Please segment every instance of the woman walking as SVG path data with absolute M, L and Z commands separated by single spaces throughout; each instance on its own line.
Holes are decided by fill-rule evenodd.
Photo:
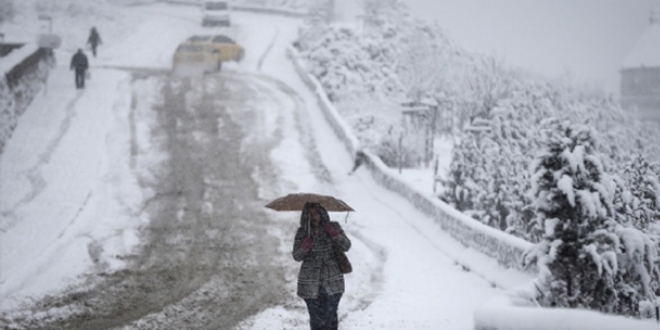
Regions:
M 330 221 L 327 210 L 317 203 L 306 203 L 301 214 L 300 225 L 295 236 L 292 255 L 295 261 L 302 261 L 298 278 L 297 295 L 305 300 L 309 313 L 311 330 L 336 330 L 338 326 L 337 308 L 345 287 L 344 276 L 340 269 L 333 249 L 337 248 L 345 252 L 349 250 L 351 243 L 338 222 Z
M 90 32 L 87 43 L 89 44 L 92 50 L 93 56 L 96 57 L 97 51 L 97 49 L 96 51 L 98 45 L 102 44 L 102 42 L 99 34 L 95 27 L 92 27 L 90 31 Z

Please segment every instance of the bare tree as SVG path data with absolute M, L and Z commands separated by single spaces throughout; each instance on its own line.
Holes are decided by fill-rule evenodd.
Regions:
M 405 43 L 398 55 L 397 62 L 397 74 L 403 89 L 407 91 L 408 96 L 413 102 L 417 103 L 421 102 L 423 97 L 427 96 L 437 89 L 444 79 L 447 66 L 450 60 L 450 53 L 440 44 L 425 32 L 414 29 L 403 38 Z
M 488 118 L 492 109 L 496 106 L 498 101 L 508 96 L 511 92 L 512 85 L 515 79 L 515 72 L 508 68 L 500 61 L 493 57 L 480 57 L 477 62 L 472 73 L 468 74 L 466 80 L 465 92 L 467 93 L 468 105 L 462 112 L 462 122 L 466 121 L 471 122 L 476 118 Z
M 0 0 L 0 26 L 1 26 L 5 23 L 12 20 L 14 18 L 15 12 L 14 0 Z

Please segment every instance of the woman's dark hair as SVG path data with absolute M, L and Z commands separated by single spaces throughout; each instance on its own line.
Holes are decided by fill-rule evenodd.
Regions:
M 309 226 L 310 216 L 309 214 L 311 209 L 313 208 L 317 210 L 320 216 L 321 220 L 320 222 L 322 225 L 330 221 L 327 211 L 323 206 L 318 203 L 312 202 L 307 202 L 304 207 L 301 214 L 300 222 L 300 226 L 303 227 Z

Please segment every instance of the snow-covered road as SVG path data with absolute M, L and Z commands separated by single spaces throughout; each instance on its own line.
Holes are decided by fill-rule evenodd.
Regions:
M 98 58 L 92 60 L 92 79 L 84 91 L 75 91 L 67 60 L 84 34 L 63 22 L 63 34 L 71 37 L 57 53 L 58 64 L 49 78 L 47 90 L 39 95 L 22 117 L 0 160 L 0 302 L 0 311 L 11 312 L 27 299 L 55 293 L 69 284 L 78 283 L 77 275 L 97 271 L 109 272 L 126 266 L 125 260 L 141 242 L 140 230 L 153 220 L 140 211 L 153 192 L 144 189 L 139 181 L 153 176 L 149 172 L 169 155 L 157 152 L 150 131 L 156 124 L 156 114 L 147 107 L 159 102 L 153 80 L 135 81 L 135 70 L 150 69 L 149 74 L 168 71 L 174 47 L 189 35 L 206 31 L 199 26 L 196 8 L 155 5 L 116 10 L 126 15 L 108 20 L 105 15 L 90 17 L 85 23 L 97 25 L 105 41 Z M 464 269 L 453 261 L 468 252 L 404 199 L 379 187 L 364 168 L 349 176 L 354 160 L 334 135 L 320 111 L 315 97 L 298 77 L 284 50 L 297 36 L 300 19 L 234 12 L 230 30 L 217 29 L 230 35 L 246 48 L 246 58 L 241 64 L 230 63 L 224 67 L 230 75 L 243 73 L 255 76 L 251 84 L 273 102 L 247 102 L 257 115 L 244 143 L 277 136 L 279 140 L 270 155 L 281 180 L 275 182 L 258 167 L 253 168 L 253 176 L 261 185 L 257 203 L 263 203 L 290 191 L 312 191 L 340 196 L 357 210 L 345 220 L 345 214 L 333 214 L 343 225 L 354 243 L 348 254 L 354 264 L 354 273 L 347 275 L 347 291 L 340 305 L 341 329 L 472 329 L 472 311 L 502 290 L 490 284 L 497 282 L 506 287 L 524 282 L 528 277 L 491 266 L 492 276 L 479 276 Z M 284 266 L 286 299 L 244 320 L 235 329 L 307 329 L 307 318 L 303 301 L 295 297 L 295 277 L 298 266 L 289 256 L 298 215 L 264 210 L 277 225 L 267 231 L 281 243 L 274 257 L 286 260 Z M 239 110 L 227 107 L 233 118 L 240 118 Z M 154 311 L 155 318 L 164 317 L 168 311 Z M 115 68 L 133 68 L 131 72 Z

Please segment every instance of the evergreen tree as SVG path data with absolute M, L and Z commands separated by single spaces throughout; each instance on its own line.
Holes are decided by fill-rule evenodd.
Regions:
M 618 222 L 622 224 L 617 228 L 616 233 L 619 238 L 621 249 L 619 271 L 616 278 L 618 297 L 618 302 L 615 312 L 627 315 L 653 316 L 649 311 L 644 312 L 644 306 L 653 306 L 656 298 L 655 291 L 660 283 L 659 253 L 658 248 L 660 237 L 657 227 L 657 221 L 660 216 L 658 208 L 658 191 L 660 187 L 657 176 L 652 169 L 651 164 L 640 155 L 625 166 L 623 177 L 625 186 L 617 191 L 615 199 L 615 205 Z
M 633 227 L 618 226 L 615 232 L 620 242 L 620 250 L 618 266 L 618 271 L 614 280 L 616 292 L 616 303 L 609 311 L 614 313 L 633 316 L 651 317 L 655 315 L 648 310 L 649 306 L 654 306 L 657 298 L 655 294 L 660 277 L 658 251 L 658 238 Z
M 542 303 L 549 306 L 586 308 L 610 312 L 616 302 L 616 290 L 613 283 L 617 270 L 618 237 L 614 233 L 615 222 L 611 220 L 614 213 L 612 201 L 616 184 L 603 169 L 591 129 L 552 119 L 543 124 L 545 148 L 532 165 L 531 193 L 537 214 L 535 219 L 537 228 L 544 232 L 543 239 L 525 255 L 525 263 L 536 262 L 541 270 L 539 278 L 540 289 L 543 294 Z
M 442 180 L 444 191 L 440 198 L 460 211 L 464 212 L 474 209 L 474 201 L 480 189 L 474 182 L 475 174 L 479 167 L 475 165 L 479 161 L 480 150 L 470 134 L 464 132 L 463 136 L 453 149 L 452 154 L 452 159 L 446 180 Z
M 660 219 L 660 183 L 649 162 L 641 154 L 626 166 L 623 176 L 629 188 L 624 194 L 626 197 L 621 206 L 626 217 L 623 222 L 629 224 L 637 229 L 648 230 L 651 225 Z

